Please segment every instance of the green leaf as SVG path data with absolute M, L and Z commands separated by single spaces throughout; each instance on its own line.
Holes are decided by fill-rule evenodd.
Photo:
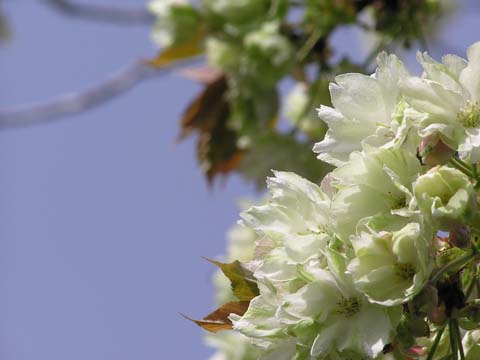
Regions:
M 265 179 L 271 175 L 271 170 L 290 171 L 308 179 L 313 182 L 319 182 L 333 168 L 329 165 L 324 163 L 317 159 L 315 154 L 311 150 L 313 144 L 309 142 L 305 142 L 298 140 L 293 134 L 280 134 L 273 131 L 268 131 L 255 135 L 251 140 L 251 145 L 240 164 L 239 171 L 246 179 L 254 181 L 258 189 L 265 187 Z
M 208 261 L 219 267 L 228 279 L 230 280 L 233 293 L 239 300 L 245 301 L 249 301 L 255 297 L 259 295 L 259 290 L 255 279 L 252 272 L 245 268 L 238 260 L 231 263 L 223 263 L 209 259 L 205 258 Z

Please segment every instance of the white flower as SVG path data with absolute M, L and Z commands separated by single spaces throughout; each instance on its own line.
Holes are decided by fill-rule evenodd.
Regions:
M 331 213 L 335 227 L 335 234 L 346 243 L 349 243 L 350 236 L 357 234 L 356 229 L 360 220 L 379 214 L 396 214 L 409 217 L 412 213 L 412 183 L 422 171 L 420 163 L 416 156 L 400 148 L 395 149 L 372 149 L 368 151 L 351 153 L 349 162 L 333 171 L 333 176 L 336 180 L 337 192 L 332 200 Z
M 348 266 L 348 270 L 352 274 L 356 288 L 367 296 L 370 301 L 387 306 L 397 305 L 407 302 L 415 295 L 420 292 L 427 281 L 433 267 L 431 248 L 433 234 L 431 225 L 423 221 L 421 217 L 416 217 L 412 219 L 389 215 L 382 215 L 368 220 L 364 225 L 360 227 L 359 236 L 351 236 L 351 242 L 355 251 L 355 257 Z
M 315 145 L 314 152 L 320 153 L 318 158 L 335 166 L 339 166 L 347 162 L 352 151 L 361 150 L 363 142 L 377 145 L 384 145 L 394 140 L 403 136 L 406 130 L 402 128 L 403 109 L 399 103 L 399 93 L 398 82 L 407 76 L 407 72 L 400 60 L 393 55 L 389 56 L 385 53 L 381 53 L 377 58 L 378 68 L 372 76 L 354 73 L 340 75 L 335 78 L 336 83 L 329 84 L 333 108 L 322 106 L 318 111 L 320 118 L 326 122 L 329 128 L 324 140 Z
M 329 240 L 328 229 L 330 222 L 329 215 L 330 199 L 322 192 L 318 186 L 293 173 L 283 172 L 275 172 L 275 177 L 268 178 L 267 184 L 271 194 L 271 199 L 267 205 L 253 207 L 241 214 L 243 224 L 253 229 L 261 235 L 266 236 L 281 246 L 285 246 L 288 256 L 295 261 L 302 262 L 312 257 L 319 256 Z
M 332 352 L 341 352 L 348 350 L 375 358 L 381 353 L 383 349 L 391 340 L 391 334 L 396 324 L 397 316 L 391 317 L 386 307 L 370 303 L 364 295 L 357 291 L 351 278 L 345 271 L 346 258 L 332 250 L 328 250 L 326 255 L 328 260 L 328 270 L 322 269 L 310 269 L 314 280 L 300 289 L 298 292 L 286 297 L 277 315 L 281 322 L 291 325 L 304 322 L 308 324 L 314 321 L 318 323 L 317 334 L 311 348 L 311 354 L 313 358 L 322 358 Z M 399 308 L 391 308 L 392 312 L 396 313 Z
M 458 150 L 462 158 L 469 159 L 476 164 L 480 159 L 480 41 L 469 47 L 467 54 L 468 61 L 453 55 L 444 56 L 441 64 L 435 61 L 426 54 L 418 54 L 417 58 L 425 70 L 422 78 L 414 77 L 405 78 L 401 85 L 402 91 L 409 105 L 426 116 L 418 124 L 420 136 L 424 137 L 438 133 L 441 134 L 442 140 L 454 150 Z

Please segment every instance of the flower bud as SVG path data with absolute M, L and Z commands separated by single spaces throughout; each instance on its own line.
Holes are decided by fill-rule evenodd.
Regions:
M 422 160 L 422 163 L 430 166 L 443 165 L 447 163 L 450 160 L 454 153 L 454 150 L 452 149 L 443 142 L 438 135 L 430 135 L 424 138 L 423 138 L 418 147 L 418 153 Z
M 475 193 L 474 188 L 468 177 L 459 170 L 445 166 L 437 166 L 418 178 L 414 185 L 414 193 L 418 203 L 419 208 L 425 213 L 432 216 L 432 218 L 440 230 L 447 231 L 451 230 L 453 227 L 463 223 L 473 215 L 476 206 Z
M 428 319 L 434 324 L 438 324 L 438 325 L 442 324 L 446 321 L 447 317 L 446 312 L 446 307 L 444 302 L 443 302 L 432 311 L 428 314 Z

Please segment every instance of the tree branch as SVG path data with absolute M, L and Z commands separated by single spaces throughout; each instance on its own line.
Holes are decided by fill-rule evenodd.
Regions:
M 101 83 L 97 85 L 76 93 L 72 93 L 59 96 L 47 102 L 25 105 L 4 109 L 0 109 L 0 130 L 24 127 L 34 125 L 51 122 L 69 116 L 75 115 L 105 103 L 113 99 L 117 96 L 130 90 L 145 79 L 165 74 L 177 68 L 198 59 L 189 60 L 179 61 L 171 66 L 159 69 L 155 69 L 147 65 L 143 62 L 137 62 L 114 74 Z
M 69 16 L 87 20 L 106 22 L 122 25 L 152 25 L 156 18 L 144 7 L 127 9 L 122 7 L 116 6 L 92 4 L 78 3 L 67 0 L 45 0 L 47 4 L 53 7 L 58 11 Z

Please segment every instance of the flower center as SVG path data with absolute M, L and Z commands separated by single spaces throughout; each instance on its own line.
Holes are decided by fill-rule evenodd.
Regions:
M 337 313 L 346 317 L 350 317 L 354 315 L 359 312 L 361 304 L 361 302 L 355 297 L 352 297 L 348 298 L 343 298 L 339 301 L 337 303 L 337 309 L 336 311 Z
M 467 128 L 474 128 L 480 126 L 480 103 L 476 102 L 467 101 L 466 105 L 458 112 L 457 117 L 457 121 Z
M 407 280 L 408 280 L 412 279 L 415 274 L 415 268 L 412 264 L 408 263 L 398 263 L 396 264 L 395 265 L 395 274 L 402 279 Z

